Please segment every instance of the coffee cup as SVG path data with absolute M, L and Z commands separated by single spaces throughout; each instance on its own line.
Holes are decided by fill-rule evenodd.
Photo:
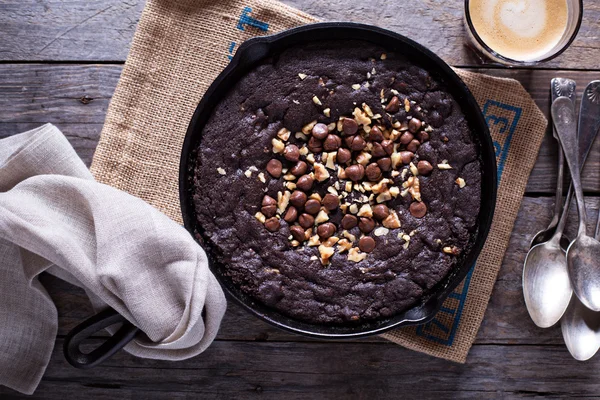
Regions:
M 477 50 L 495 62 L 507 65 L 534 65 L 551 59 L 562 53 L 573 41 L 580 27 L 583 13 L 583 0 L 465 0 L 465 26 L 472 42 Z

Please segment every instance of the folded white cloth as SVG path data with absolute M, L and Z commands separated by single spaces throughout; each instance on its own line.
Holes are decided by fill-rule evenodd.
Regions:
M 48 124 L 37 129 L 0 140 L 0 384 L 31 395 L 38 385 L 50 358 L 57 332 L 57 310 L 36 276 L 45 271 L 84 288 L 96 310 L 110 306 L 143 331 L 148 339 L 135 339 L 125 349 L 136 356 L 156 359 L 179 360 L 194 356 L 206 349 L 215 337 L 226 307 L 223 291 L 209 270 L 206 255 L 186 230 L 141 200 L 111 187 L 96 182 L 67 140 L 57 128 Z

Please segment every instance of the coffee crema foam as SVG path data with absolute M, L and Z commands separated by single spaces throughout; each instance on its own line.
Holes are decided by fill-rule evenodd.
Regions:
M 561 39 L 567 28 L 568 20 L 568 8 L 566 0 L 470 0 L 469 5 L 469 12 L 474 29 L 486 45 L 496 52 L 505 57 L 520 61 L 531 61 L 541 59 L 555 47 Z

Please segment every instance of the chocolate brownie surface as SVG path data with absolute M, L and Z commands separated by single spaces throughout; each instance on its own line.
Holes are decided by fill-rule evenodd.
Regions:
M 469 250 L 476 234 L 481 192 L 481 166 L 477 144 L 458 103 L 426 70 L 413 64 L 401 55 L 369 43 L 353 41 L 325 41 L 318 44 L 290 48 L 264 62 L 242 78 L 217 106 L 205 127 L 197 158 L 194 199 L 197 216 L 208 250 L 223 266 L 225 274 L 248 295 L 288 316 L 311 323 L 345 323 L 390 317 L 416 304 L 456 266 L 459 254 Z M 284 175 L 275 179 L 265 168 L 273 158 L 280 160 L 285 170 L 296 164 L 273 152 L 273 142 L 284 127 L 292 133 L 284 143 L 306 148 L 306 136 L 295 134 L 314 121 L 325 124 L 338 123 L 341 117 L 353 118 L 353 110 L 364 109 L 365 104 L 387 132 L 413 118 L 418 119 L 428 130 L 428 140 L 422 141 L 414 153 L 413 166 L 426 159 L 434 168 L 427 174 L 414 174 L 411 165 L 401 163 L 393 177 L 388 171 L 382 175 L 403 192 L 385 203 L 398 217 L 401 227 L 374 230 L 364 234 L 358 226 L 344 232 L 340 222 L 344 214 L 339 208 L 328 213 L 328 221 L 335 225 L 337 238 L 355 238 L 352 245 L 357 248 L 361 235 L 374 238 L 375 248 L 359 261 L 350 260 L 348 253 L 338 247 L 325 264 L 319 246 L 311 246 L 308 241 L 299 244 L 291 239 L 291 225 L 278 216 L 279 228 L 272 233 L 257 217 L 265 194 L 277 200 L 287 189 Z M 323 197 L 335 187 L 342 189 L 349 180 L 338 177 L 337 164 L 328 179 L 314 184 L 308 195 L 316 193 Z M 415 199 L 407 194 L 406 181 L 413 176 L 418 180 L 421 199 L 427 210 L 423 217 L 415 217 L 409 210 Z M 354 190 L 343 197 L 342 190 L 337 190 L 343 204 L 359 203 L 370 194 Z M 393 96 L 401 102 L 398 112 L 386 112 L 385 108 Z M 299 157 L 315 172 L 305 155 Z M 397 144 L 397 151 L 405 150 L 403 145 Z

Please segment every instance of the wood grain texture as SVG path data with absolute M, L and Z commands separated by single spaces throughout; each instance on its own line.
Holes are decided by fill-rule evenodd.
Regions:
M 563 346 L 521 346 L 475 345 L 472 349 L 466 364 L 460 365 L 407 350 L 391 343 L 326 343 L 306 342 L 302 343 L 234 342 L 217 341 L 203 354 L 192 359 L 175 363 L 150 360 L 140 360 L 122 352 L 93 370 L 77 372 L 65 362 L 61 353 L 62 340 L 58 339 L 49 367 L 34 397 L 21 396 L 8 389 L 0 389 L 2 399 L 27 398 L 57 400 L 68 398 L 120 399 L 173 398 L 231 399 L 250 398 L 273 399 L 411 399 L 509 399 L 539 396 L 594 398 L 600 391 L 600 383 L 597 378 L 600 359 L 592 359 L 584 368 L 569 356 Z
M 121 65 L 8 64 L 0 65 L 0 136 L 7 136 L 44 123 L 53 123 L 63 131 L 81 154 L 88 166 L 95 147 L 93 140 L 97 141 L 110 99 L 118 81 L 122 69 Z M 544 113 L 548 116 L 549 106 L 549 83 L 553 76 L 568 77 L 577 81 L 579 99 L 586 84 L 591 80 L 600 78 L 600 72 L 588 71 L 567 71 L 512 69 L 483 69 L 478 71 L 502 77 L 513 78 L 520 81 Z M 544 138 L 537 161 L 526 188 L 529 193 L 553 193 L 556 179 L 556 143 L 549 133 Z M 600 192 L 600 139 L 595 144 L 583 173 L 583 184 L 586 191 L 596 193 Z
M 124 61 L 144 4 L 143 0 L 5 0 L 0 3 L 0 26 L 4 32 L 0 47 L 0 61 L 33 60 Z M 404 7 L 402 2 L 382 0 L 372 0 L 368 2 L 358 2 L 351 0 L 284 0 L 283 2 L 324 20 L 333 21 L 343 20 L 377 25 L 405 35 L 426 46 L 452 65 L 469 66 L 482 66 L 482 60 L 468 47 L 463 22 L 463 1 L 413 0 L 410 7 Z M 556 59 L 544 65 L 545 68 L 600 69 L 600 3 L 595 1 L 585 1 L 584 19 L 578 37 L 567 51 Z

